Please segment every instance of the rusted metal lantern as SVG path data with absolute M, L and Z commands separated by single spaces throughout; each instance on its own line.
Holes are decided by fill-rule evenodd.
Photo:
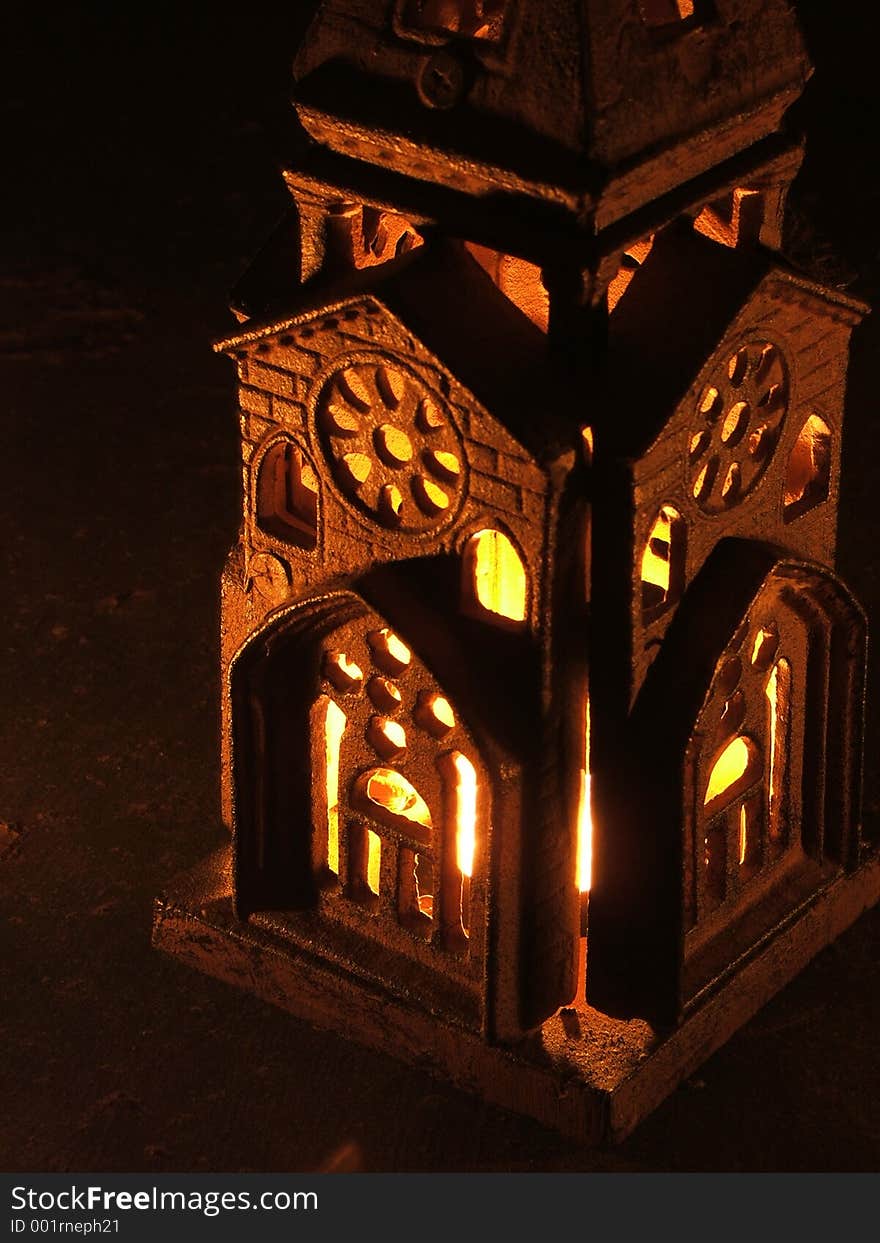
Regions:
M 833 569 L 848 336 L 867 308 L 790 270 L 779 254 L 784 198 L 803 154 L 784 122 L 810 71 L 792 15 L 784 0 L 325 0 L 295 64 L 297 112 L 313 142 L 308 157 L 284 174 L 295 210 L 237 292 L 238 331 L 218 346 L 238 364 L 244 520 L 222 580 L 223 806 L 233 845 L 170 890 L 157 906 L 155 943 L 196 966 L 358 1040 L 427 1064 L 495 1100 L 586 1141 L 620 1137 L 880 894 L 880 867 L 859 836 L 865 637 L 864 615 Z

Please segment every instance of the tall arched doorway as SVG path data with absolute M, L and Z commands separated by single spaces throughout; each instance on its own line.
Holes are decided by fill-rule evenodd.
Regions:
M 357 935 L 382 947 L 381 961 L 400 955 L 472 987 L 483 979 L 490 844 L 490 789 L 481 755 L 457 708 L 404 638 L 359 596 L 345 590 L 285 608 L 241 650 L 232 667 L 235 878 L 236 907 L 241 916 L 269 910 L 320 921 L 322 937 Z

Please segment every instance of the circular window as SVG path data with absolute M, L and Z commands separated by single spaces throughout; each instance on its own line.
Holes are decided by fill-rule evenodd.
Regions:
M 770 342 L 749 342 L 738 349 L 704 388 L 699 396 L 689 450 L 690 491 L 702 511 L 712 514 L 723 512 L 734 507 L 754 489 L 762 477 L 775 451 L 780 428 L 788 406 L 788 382 L 781 351 Z
M 463 468 L 461 443 L 445 404 L 413 373 L 381 361 L 354 361 L 332 375 L 324 385 L 318 401 L 318 420 L 324 448 L 335 479 L 344 494 L 362 511 L 385 527 L 407 533 L 421 533 L 443 526 L 456 510 L 462 494 Z

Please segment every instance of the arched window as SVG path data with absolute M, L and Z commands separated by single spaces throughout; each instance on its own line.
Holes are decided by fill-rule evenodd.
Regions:
M 651 621 L 678 601 L 684 588 L 687 528 L 684 520 L 674 506 L 664 505 L 653 522 L 642 552 L 640 571 L 642 587 L 642 605 L 643 621 Z
M 762 779 L 763 761 L 760 749 L 752 739 L 738 734 L 723 749 L 713 763 L 704 797 L 704 805 L 706 818 L 704 843 L 705 857 L 705 896 L 710 906 L 719 905 L 727 896 L 730 847 L 729 839 L 732 832 L 739 836 L 733 848 L 738 847 L 740 866 L 751 862 L 749 855 L 758 841 L 755 799 L 748 797 L 750 791 Z
M 768 778 L 768 832 L 773 846 L 781 842 L 784 835 L 784 798 L 788 780 L 788 760 L 790 747 L 789 728 L 791 689 L 791 666 L 785 658 L 780 658 L 771 668 L 765 689 L 767 704 L 769 765 Z
M 767 612 L 758 620 L 747 619 L 717 668 L 704 718 L 708 726 L 701 789 L 704 884 L 703 911 L 711 911 L 725 901 L 736 897 L 745 885 L 765 867 L 772 865 L 785 853 L 790 837 L 789 783 L 791 738 L 791 664 L 781 650 L 784 641 L 777 619 Z
M 832 434 L 828 424 L 817 415 L 810 415 L 805 422 L 792 449 L 788 463 L 785 484 L 783 516 L 786 522 L 793 521 L 828 499 L 830 489 Z
M 271 536 L 304 549 L 315 549 L 317 541 L 318 480 L 311 466 L 303 454 L 293 442 L 283 439 L 272 444 L 263 457 L 258 470 L 256 506 L 258 525 Z
M 703 802 L 710 815 L 724 808 L 760 777 L 762 769 L 760 752 L 752 740 L 740 735 L 731 740 L 716 759 L 711 770 Z
M 359 904 L 387 927 L 388 919 L 419 939 L 455 953 L 466 953 L 483 898 L 475 899 L 473 885 L 485 867 L 482 806 L 485 796 L 472 742 L 455 709 L 402 638 L 374 615 L 371 623 L 353 620 L 326 638 L 321 659 L 322 687 L 312 709 L 314 767 L 312 771 L 313 861 L 324 898 L 335 902 L 342 919 L 348 902 Z
M 335 701 L 326 695 L 321 695 L 312 714 L 313 727 L 318 727 L 323 722 L 323 733 L 325 768 L 325 781 L 323 801 L 326 821 L 326 849 L 322 852 L 324 864 L 333 875 L 338 876 L 340 871 L 339 782 L 340 749 L 347 722 L 346 714 Z
M 471 537 L 465 548 L 462 569 L 462 606 L 467 613 L 483 620 L 492 620 L 501 624 L 523 624 L 527 615 L 527 579 L 524 563 L 512 542 L 502 531 L 488 527 Z

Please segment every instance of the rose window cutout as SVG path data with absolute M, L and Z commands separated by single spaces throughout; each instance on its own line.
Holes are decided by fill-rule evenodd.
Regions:
M 356 506 L 387 529 L 417 534 L 439 527 L 456 511 L 463 483 L 462 450 L 456 430 L 444 405 L 413 373 L 377 360 L 351 363 L 328 380 L 322 392 L 318 410 L 324 447 L 339 487 Z
M 703 389 L 696 406 L 696 421 L 690 443 L 688 468 L 692 495 L 702 510 L 710 514 L 722 513 L 734 507 L 756 487 L 770 463 L 778 441 L 780 428 L 788 406 L 788 381 L 781 351 L 770 342 L 748 342 L 730 355 L 723 367 Z

